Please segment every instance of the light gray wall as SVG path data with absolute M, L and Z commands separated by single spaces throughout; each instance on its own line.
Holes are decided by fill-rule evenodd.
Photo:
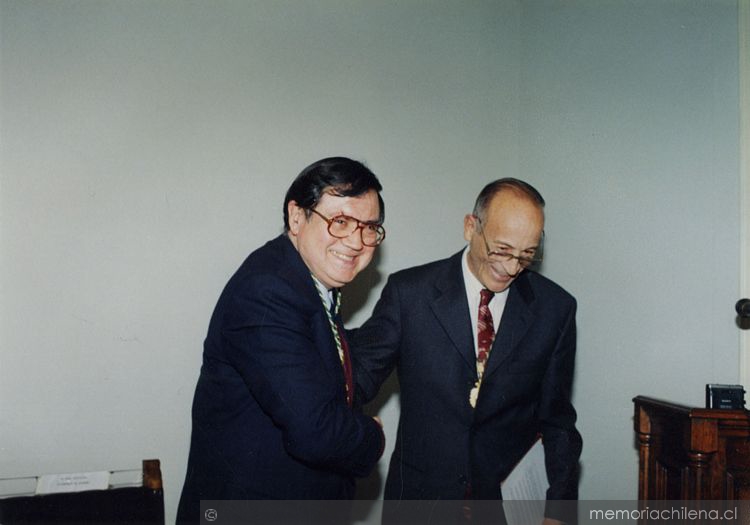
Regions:
M 376 263 L 350 293 L 350 325 L 366 319 L 389 272 L 453 253 L 462 247 L 461 220 L 483 183 L 499 176 L 519 176 L 537 185 L 548 201 L 545 273 L 579 297 L 579 355 L 575 397 L 585 442 L 581 494 L 585 498 L 634 498 L 637 458 L 633 443 L 630 398 L 645 393 L 700 406 L 705 382 L 737 382 L 738 335 L 731 309 L 738 287 L 737 5 L 729 0 L 671 1 L 365 1 L 28 1 L 0 1 L 0 477 L 133 467 L 143 458 L 160 457 L 165 477 L 168 520 L 172 519 L 183 477 L 190 429 L 189 410 L 208 318 L 223 284 L 247 253 L 280 231 L 283 194 L 294 175 L 311 160 L 339 153 L 366 161 L 385 185 L 388 237 Z M 383 396 L 380 407 L 391 447 L 398 414 L 396 396 Z M 386 461 L 363 487 L 377 495 Z
M 579 345 L 575 399 L 584 440 L 582 496 L 593 499 L 636 498 L 637 457 L 632 430 L 632 396 L 643 394 L 703 407 L 705 383 L 738 383 L 739 337 L 733 306 L 739 289 L 739 221 L 737 5 L 730 1 L 542 1 L 524 2 L 522 22 L 522 76 L 520 172 L 541 185 L 549 202 L 545 274 L 566 285 L 579 300 Z

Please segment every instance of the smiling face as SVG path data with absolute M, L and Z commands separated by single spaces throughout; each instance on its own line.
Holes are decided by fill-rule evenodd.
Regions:
M 352 281 L 356 275 L 370 263 L 376 248 L 363 245 L 361 237 L 361 230 L 357 229 L 350 236 L 340 239 L 332 236 L 328 231 L 328 223 L 317 214 L 313 213 L 308 217 L 304 208 L 299 207 L 295 201 L 290 201 L 287 207 L 289 222 L 288 236 L 312 274 L 327 288 L 339 288 Z M 343 214 L 356 218 L 361 222 L 378 222 L 380 215 L 378 197 L 374 189 L 355 197 L 340 197 L 324 192 L 315 209 L 321 215 L 330 218 Z
M 544 224 L 544 215 L 540 206 L 527 197 L 513 190 L 505 189 L 496 194 L 487 205 L 481 225 L 475 215 L 466 215 L 464 222 L 464 235 L 469 244 L 469 250 L 467 258 L 470 271 L 474 274 L 484 287 L 495 293 L 501 292 L 508 288 L 523 269 L 516 258 L 505 262 L 490 259 L 487 254 L 487 246 L 491 251 L 508 252 L 516 256 L 533 258 L 538 248 Z

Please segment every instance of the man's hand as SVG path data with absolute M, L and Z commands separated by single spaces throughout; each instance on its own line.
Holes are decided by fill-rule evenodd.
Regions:
M 550 518 L 544 518 L 542 525 L 564 525 L 564 523 L 558 520 L 557 520 Z

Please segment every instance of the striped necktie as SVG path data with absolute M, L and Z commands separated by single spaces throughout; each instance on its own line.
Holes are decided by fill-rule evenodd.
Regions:
M 469 401 L 472 407 L 476 407 L 476 404 L 482 380 L 491 349 L 495 336 L 494 325 L 492 315 L 489 308 L 489 304 L 495 294 L 486 288 L 480 291 L 480 301 L 478 314 L 477 337 L 477 355 L 476 362 L 478 379 L 470 393 Z

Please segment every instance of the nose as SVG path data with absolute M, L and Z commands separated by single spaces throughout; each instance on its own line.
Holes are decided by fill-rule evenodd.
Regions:
M 347 237 L 343 239 L 343 242 L 347 247 L 357 251 L 361 251 L 363 249 L 364 245 L 362 241 L 362 227 L 356 229 Z
M 503 267 L 510 277 L 516 277 L 523 269 L 518 259 L 514 257 L 508 261 L 502 263 Z

